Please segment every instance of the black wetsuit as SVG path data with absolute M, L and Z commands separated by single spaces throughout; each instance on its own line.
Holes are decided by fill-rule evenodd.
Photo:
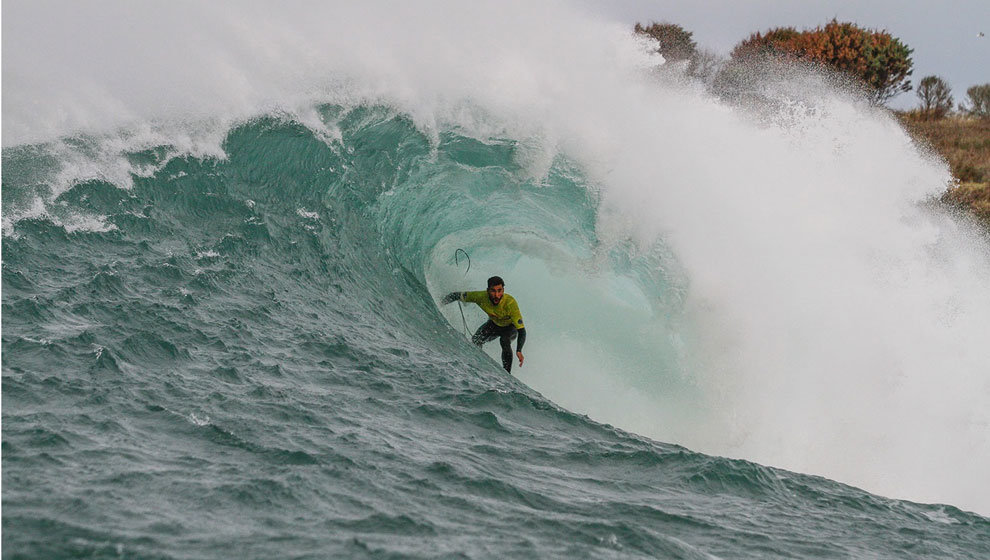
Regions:
M 526 333 L 525 328 L 517 329 L 513 325 L 499 326 L 490 320 L 480 326 L 472 337 L 472 342 L 480 347 L 484 344 L 499 337 L 501 349 L 501 358 L 503 367 L 507 372 L 511 373 L 513 358 L 513 354 L 511 346 L 512 340 L 518 338 L 516 351 L 520 353 L 526 338 Z

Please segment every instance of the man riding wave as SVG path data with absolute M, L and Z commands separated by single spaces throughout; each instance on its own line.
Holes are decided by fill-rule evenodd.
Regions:
M 457 300 L 476 304 L 488 315 L 489 320 L 478 328 L 470 340 L 480 348 L 489 341 L 499 338 L 502 351 L 501 356 L 503 368 L 511 374 L 512 356 L 511 341 L 517 338 L 516 353 L 521 368 L 523 364 L 524 357 L 521 351 L 526 338 L 525 326 L 516 300 L 510 295 L 504 292 L 504 280 L 498 276 L 493 276 L 487 280 L 488 287 L 486 291 L 452 292 L 443 298 L 442 303 L 446 305 Z

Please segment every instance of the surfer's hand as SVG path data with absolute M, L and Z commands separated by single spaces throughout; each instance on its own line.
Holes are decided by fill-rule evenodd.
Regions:
M 516 354 L 519 360 L 519 366 L 522 367 L 524 361 L 524 357 L 522 353 L 521 352 L 517 352 Z
M 445 296 L 441 301 L 442 305 L 446 305 L 455 301 L 458 301 L 461 297 L 461 292 L 452 292 Z

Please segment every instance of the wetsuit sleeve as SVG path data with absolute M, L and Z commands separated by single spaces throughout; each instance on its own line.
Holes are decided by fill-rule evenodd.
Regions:
M 488 300 L 488 296 L 487 291 L 471 291 L 467 292 L 463 292 L 462 301 L 479 304 L 480 305 Z
M 525 328 L 524 322 L 520 311 L 517 303 L 513 301 L 511 307 L 509 308 L 509 312 L 511 320 L 511 324 L 518 330 L 521 330 Z
M 465 292 L 452 292 L 444 297 L 440 302 L 445 305 L 459 300 L 463 301 L 464 299 Z
M 517 344 L 516 351 L 521 352 L 526 339 L 526 332 L 525 328 L 517 329 Z

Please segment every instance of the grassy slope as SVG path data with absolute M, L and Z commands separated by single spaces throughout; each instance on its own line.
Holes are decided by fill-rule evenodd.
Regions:
M 901 121 L 914 138 L 933 147 L 949 164 L 954 177 L 958 180 L 958 184 L 948 190 L 944 198 L 948 202 L 966 207 L 983 219 L 990 221 L 990 119 L 951 117 L 940 119 L 923 119 L 916 112 L 897 113 Z

